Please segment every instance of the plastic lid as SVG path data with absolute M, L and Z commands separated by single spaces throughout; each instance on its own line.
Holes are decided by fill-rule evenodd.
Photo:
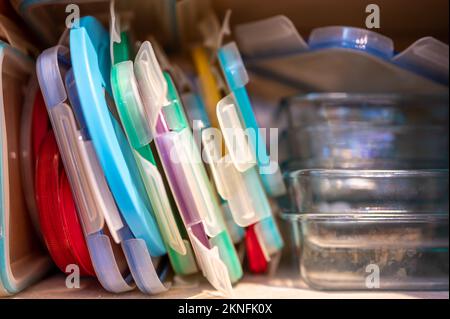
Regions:
M 218 53 L 219 61 L 227 83 L 233 95 L 234 103 L 239 111 L 244 126 L 252 131 L 256 135 L 255 139 L 248 141 L 254 155 L 255 154 L 263 184 L 267 192 L 272 196 L 279 196 L 285 194 L 286 191 L 278 164 L 269 157 L 266 146 L 265 139 L 257 123 L 245 86 L 248 82 L 248 76 L 238 49 L 235 42 L 231 42 L 220 49 Z
M 109 44 L 109 38 L 108 34 L 98 21 L 91 17 L 82 17 L 79 22 L 79 27 L 71 28 L 70 37 L 71 57 L 74 75 L 83 115 L 85 121 L 97 155 L 106 177 L 109 186 L 122 215 L 136 238 L 144 239 L 150 251 L 153 256 L 162 256 L 166 251 L 158 227 L 151 211 L 141 178 L 129 144 L 119 124 L 110 112 L 105 94 L 113 95 L 110 85 L 111 62 L 108 50 Z M 92 81 L 85 81 L 88 77 Z
M 148 294 L 158 294 L 168 290 L 169 286 L 164 284 L 154 266 L 153 261 L 148 251 L 145 240 L 131 238 L 124 241 L 122 245 L 127 261 L 136 284 L 141 291 Z M 161 275 L 164 276 L 164 270 Z
M 210 249 L 204 246 L 200 240 L 195 236 L 190 228 L 188 230 L 188 234 L 191 240 L 192 245 L 197 257 L 197 260 L 202 270 L 203 274 L 208 280 L 214 288 L 223 293 L 225 296 L 230 297 L 233 295 L 232 287 L 229 274 L 227 268 L 225 264 L 221 259 L 219 254 L 219 250 L 217 246 L 215 246 Z
M 191 127 L 194 129 L 201 129 L 206 128 L 211 126 L 209 119 L 204 107 L 203 102 L 199 95 L 191 92 L 183 93 L 181 98 L 186 109 L 186 112 L 190 121 Z M 194 121 L 198 121 L 197 122 L 194 128 Z
M 66 48 L 58 46 L 46 50 L 39 56 L 37 64 L 37 72 L 39 81 L 59 146 L 77 202 L 78 209 L 87 234 L 91 234 L 99 231 L 103 228 L 104 218 L 108 221 L 110 231 L 115 241 L 119 242 L 117 232 L 124 226 L 108 187 L 98 187 L 107 185 L 102 171 L 98 163 L 97 158 L 90 142 L 85 139 L 79 130 L 79 126 L 70 106 L 66 104 L 67 96 L 61 73 L 68 58 Z
M 269 216 L 254 225 L 254 230 L 259 243 L 262 250 L 268 261 L 270 261 L 273 255 L 280 253 L 284 245 L 283 240 L 273 216 Z
M 198 222 L 201 218 L 205 218 L 207 231 L 211 237 L 220 232 L 220 225 L 217 224 L 216 213 L 218 209 L 218 205 L 213 200 L 213 195 L 207 180 L 207 176 L 199 156 L 199 152 L 190 132 L 190 128 L 187 127 L 179 131 L 179 134 L 168 134 L 168 128 L 166 128 L 166 132 L 159 130 L 157 134 L 163 135 L 157 142 L 157 146 L 160 145 L 158 150 L 163 158 L 168 158 L 164 162 L 166 167 L 171 166 L 181 169 L 179 174 L 173 175 L 173 180 L 171 185 L 185 183 L 185 189 L 191 189 L 192 195 L 184 201 L 184 204 L 180 210 L 188 224 Z M 176 108 L 172 111 L 180 113 L 181 103 L 178 98 L 173 83 L 168 75 L 163 74 L 150 43 L 145 41 L 142 45 L 136 58 L 135 67 L 135 71 L 140 91 L 142 94 L 142 101 L 146 109 L 151 112 L 158 112 L 153 121 L 155 122 L 153 130 L 156 134 L 157 129 L 156 124 L 157 119 L 163 115 L 161 112 L 165 107 L 173 105 Z M 171 85 L 171 89 L 169 93 L 167 80 L 169 80 Z M 175 105 L 169 101 L 169 96 L 172 101 L 176 101 Z M 174 159 L 171 155 L 175 155 L 178 159 Z M 176 165 L 173 165 L 172 161 L 177 161 Z M 184 117 L 184 115 L 177 115 L 177 117 Z M 174 196 L 180 198 L 181 194 Z M 155 105 L 158 100 L 160 105 Z M 163 93 L 168 96 L 162 96 Z
M 152 135 L 149 127 L 146 121 L 143 104 L 141 100 L 134 74 L 133 63 L 132 61 L 126 61 L 117 64 L 112 67 L 111 74 L 111 81 L 118 112 L 122 123 L 128 138 L 131 144 L 134 148 L 139 148 L 148 144 L 152 139 Z
M 227 268 L 230 276 L 227 280 L 237 280 L 242 276 L 239 275 L 240 263 L 222 218 L 221 212 L 210 184 L 203 165 L 199 156 L 199 152 L 195 143 L 190 129 L 186 128 L 180 132 L 173 135 L 172 146 L 172 160 L 180 167 L 187 182 L 191 197 L 190 201 L 195 203 L 195 207 L 200 215 L 202 225 L 204 226 L 206 233 L 217 246 L 219 250 L 220 256 Z M 219 279 L 222 284 L 226 279 L 217 278 L 217 273 L 212 281 L 213 287 Z M 206 258 L 203 254 L 206 247 L 196 250 L 203 255 L 196 257 L 199 259 Z M 210 271 L 201 267 L 204 272 Z M 226 240 L 218 240 L 226 236 Z M 197 242 L 200 239 L 196 238 Z
M 231 91 L 244 87 L 249 81 L 248 75 L 237 46 L 235 42 L 231 42 L 221 47 L 218 53 L 220 63 L 225 76 L 226 81 Z
M 218 218 L 220 215 L 220 209 L 213 193 L 205 170 L 199 154 L 199 151 L 189 128 L 186 128 L 174 136 L 173 151 L 174 156 L 171 160 L 178 161 L 181 166 L 188 185 L 187 189 L 189 189 L 197 210 L 205 227 L 207 235 L 213 238 L 224 229 L 224 226 Z
M 190 127 L 185 113 L 184 112 L 184 108 L 182 104 L 181 99 L 179 95 L 176 87 L 171 75 L 167 72 L 164 72 L 164 77 L 167 83 L 168 92 L 167 93 L 167 98 L 170 104 L 163 106 L 162 110 L 165 120 L 169 128 L 174 131 L 180 131 L 187 127 Z
M 221 98 L 221 93 L 219 88 L 218 79 L 215 75 L 219 75 L 219 72 L 214 73 L 211 65 L 205 48 L 198 46 L 193 48 L 192 53 L 192 58 L 194 62 L 200 83 L 199 87 L 201 91 L 202 98 L 204 99 L 206 110 L 208 114 L 210 122 L 212 127 L 219 128 L 219 125 L 216 114 L 216 106 L 218 102 Z
M 243 55 L 250 57 L 263 57 L 302 52 L 309 50 L 308 45 L 299 34 L 295 26 L 290 19 L 282 15 L 278 15 L 269 18 L 248 23 L 237 25 L 234 31 L 235 37 Z
M 216 52 L 222 44 L 223 38 L 231 33 L 229 23 L 231 15 L 231 11 L 229 8 L 225 13 L 225 14 L 221 25 L 216 14 L 210 10 L 203 19 L 199 22 L 197 27 L 202 35 L 203 41 L 203 45 L 207 48 L 211 50 L 212 52 Z
M 168 251 L 175 271 L 180 274 L 185 274 L 195 272 L 196 268 L 192 250 L 189 244 L 184 241 L 179 231 L 163 182 L 162 178 L 156 166 L 150 145 L 135 145 L 133 152 L 137 165 L 154 212 L 163 237 L 167 245 L 169 246 Z M 141 98 L 137 89 L 137 84 L 134 74 L 132 62 L 128 61 L 114 65 L 111 76 L 113 89 L 119 115 L 123 121 L 123 125 L 131 142 L 130 136 L 137 136 L 136 131 L 139 127 L 146 129 L 148 126 L 142 122 L 143 118 L 142 113 L 143 108 Z M 137 112 L 142 115 L 134 118 L 139 124 L 131 125 L 126 121 L 130 119 L 130 114 L 136 115 Z
M 386 59 L 391 59 L 394 53 L 394 45 L 392 39 L 375 32 L 365 29 L 351 27 L 337 26 L 330 26 L 313 29 L 307 42 L 312 50 L 334 47 L 350 48 L 364 51 Z
M 182 255 L 186 255 L 187 249 L 185 244 L 182 238 L 175 220 L 162 178 L 156 166 L 147 160 L 136 151 L 135 155 L 141 167 L 142 167 L 143 175 L 148 176 L 144 180 L 147 190 L 151 193 L 150 196 L 155 214 L 159 222 L 160 228 L 163 236 L 169 246 L 178 253 Z
M 50 128 L 50 123 L 43 98 L 38 86 L 37 79 L 33 77 L 30 82 L 27 88 L 27 92 L 37 92 L 34 94 L 31 93 L 26 96 L 22 111 L 21 119 L 20 152 L 22 168 L 21 172 L 22 176 L 22 185 L 24 188 L 24 194 L 27 206 L 38 235 L 42 239 L 39 223 L 39 218 L 36 205 L 34 186 L 35 170 L 35 163 L 38 152 L 42 142 L 45 138 Z
M 243 172 L 256 165 L 256 161 L 247 139 L 256 139 L 256 136 L 251 134 L 251 130 L 246 131 L 244 125 L 241 123 L 235 101 L 232 95 L 228 95 L 219 101 L 217 105 L 217 116 L 229 155 L 235 166 L 239 172 Z
M 133 64 L 130 60 L 115 65 L 111 73 L 114 97 L 117 104 L 117 108 L 128 137 L 132 145 L 133 137 L 136 142 L 138 136 L 142 136 L 142 130 L 147 130 L 147 126 L 144 122 L 142 102 L 138 90 L 133 68 Z M 144 157 L 135 149 L 133 152 L 139 168 L 142 172 L 142 177 L 148 193 L 163 236 L 170 247 L 180 254 L 185 255 L 187 251 L 175 221 L 162 178 L 156 166 Z M 133 147 L 138 148 L 149 143 L 150 139 L 146 139 L 146 144 L 134 143 Z
M 253 168 L 243 173 L 238 172 L 232 164 L 226 158 L 222 158 L 219 163 L 222 178 L 228 179 L 227 188 L 227 192 L 224 198 L 229 202 L 230 208 L 233 215 L 234 219 L 239 226 L 245 227 L 257 222 L 271 215 L 272 211 L 258 175 L 257 169 Z
M 121 241 L 120 232 L 125 228 L 96 156 L 92 144 L 79 129 L 79 125 L 70 106 L 65 103 L 67 96 L 62 78 L 62 71 L 70 66 L 67 56 L 67 49 L 59 46 L 44 51 L 39 57 L 37 63 L 37 73 L 40 86 L 44 96 L 63 161 L 73 190 L 78 211 L 86 237 L 92 262 L 98 279 L 106 290 L 117 293 L 131 290 L 130 277 L 124 279 L 118 264 L 120 262 L 114 254 L 110 238 L 104 234 L 104 218 L 108 224 L 109 232 L 117 244 Z
M 425 37 L 418 40 L 393 58 L 393 62 L 401 67 L 443 83 L 448 85 L 449 77 L 449 46 L 446 44 L 432 37 Z
M 182 146 L 177 147 L 176 144 L 188 138 L 187 135 L 190 132 L 188 128 L 180 132 L 167 132 L 156 137 L 156 144 L 173 193 L 189 235 L 199 265 L 207 278 L 215 288 L 227 291 L 231 284 L 226 265 L 215 250 L 211 250 L 207 234 L 213 231 L 219 236 L 225 230 L 225 226 L 220 224 L 221 228 L 214 227 L 205 232 L 207 225 L 212 226 L 217 226 L 209 221 L 205 223 L 197 208 L 197 201 L 193 198 L 198 191 L 195 179 L 196 174 L 189 165 L 183 165 L 180 160 L 181 156 L 187 156 Z M 229 250 L 230 247 L 223 245 L 217 249 Z M 190 187 L 194 187 L 194 192 L 185 192 Z M 229 260 L 229 264 L 234 266 L 234 260 Z M 236 254 L 234 248 L 230 255 Z
M 46 273 L 50 265 L 50 259 L 41 249 L 35 249 L 34 241 L 39 239 L 34 236 L 33 229 L 28 221 L 14 226 L 21 226 L 22 232 L 16 232 L 16 228 L 11 226 L 10 222 L 24 213 L 23 217 L 28 218 L 25 203 L 17 206 L 13 203 L 15 199 L 21 201 L 25 198 L 16 198 L 23 195 L 14 193 L 15 187 L 8 182 L 12 173 L 14 177 L 16 187 L 22 187 L 21 182 L 20 171 L 11 171 L 11 166 L 20 165 L 19 150 L 19 137 L 16 132 L 8 130 L 8 141 L 12 134 L 13 145 L 9 145 L 6 134 L 5 120 L 8 121 L 8 115 L 19 115 L 22 107 L 20 99 L 12 98 L 12 104 L 6 103 L 6 100 L 0 99 L 0 115 L 3 119 L 1 126 L 2 131 L 0 153 L 0 202 L 0 260 L 1 264 L 0 273 L 2 284 L 8 294 L 13 294 L 25 288 L 39 279 Z M 13 48 L 6 43 L 0 40 L 0 68 L 3 81 L 0 81 L 0 94 L 12 94 L 13 98 L 17 94 L 23 94 L 29 80 L 33 77 L 35 66 L 32 60 L 20 51 Z M 26 267 L 20 267 L 23 265 L 14 255 L 20 247 L 26 248 L 21 257 L 28 260 Z M 11 236 L 10 232 L 14 230 L 17 237 Z M 14 129 L 20 129 L 17 125 Z M 17 210 L 12 208 L 16 206 Z M 18 156 L 10 156 L 15 154 Z
M 150 42 L 145 41 L 141 46 L 136 56 L 134 66 L 136 78 L 139 84 L 139 87 L 142 98 L 145 113 L 145 117 L 148 124 L 153 135 L 156 136 L 156 123 L 161 110 L 164 105 L 168 105 L 167 94 L 168 90 L 166 81 Z
M 258 174 L 255 168 L 251 168 L 245 172 L 239 172 L 233 162 L 228 155 L 219 159 L 217 155 L 220 150 L 220 144 L 217 143 L 217 138 L 213 138 L 215 131 L 212 135 L 208 133 L 213 129 L 205 129 L 202 134 L 204 150 L 203 151 L 211 168 L 212 174 L 219 193 L 223 199 L 227 200 L 235 222 L 240 226 L 244 227 L 254 223 L 267 216 L 270 216 L 271 212 L 270 206 L 261 184 Z
M 66 266 L 70 264 L 75 264 L 79 266 L 81 275 L 94 275 L 94 271 L 90 259 L 88 250 L 78 218 L 77 213 L 65 172 L 63 168 L 55 138 L 53 132 L 50 131 L 43 142 L 36 164 L 36 197 L 39 210 L 40 224 L 46 245 L 53 259 L 62 272 L 66 272 Z
M 226 287 L 231 284 L 228 276 L 223 276 L 210 271 L 210 263 L 215 257 L 210 255 L 209 244 L 207 236 L 214 237 L 226 230 L 221 216 L 221 212 L 211 187 L 197 147 L 183 111 L 181 102 L 171 78 L 167 73 L 163 74 L 152 49 L 150 43 L 144 43 L 139 51 L 135 64 L 135 71 L 144 105 L 149 111 L 156 112 L 156 120 L 154 128 L 156 144 L 158 151 L 185 225 L 191 235 L 191 241 L 195 253 L 203 271 L 208 273 L 207 279 L 215 286 Z M 219 248 L 226 250 L 230 248 L 224 246 Z M 161 105 L 155 105 L 158 100 Z M 170 113 L 163 111 L 169 109 Z
M 110 34 L 110 50 L 111 64 L 113 65 L 119 62 L 121 61 L 115 61 L 115 48 L 113 48 L 117 45 L 120 45 L 121 41 L 119 18 L 120 17 L 116 17 L 115 8 L 115 0 L 111 0 L 110 3 L 110 18 L 109 22 Z
M 246 230 L 245 239 L 245 243 L 247 255 L 248 265 L 251 272 L 256 273 L 265 273 L 268 268 L 268 262 L 265 253 L 261 247 L 259 240 L 255 232 L 254 225 L 250 225 Z

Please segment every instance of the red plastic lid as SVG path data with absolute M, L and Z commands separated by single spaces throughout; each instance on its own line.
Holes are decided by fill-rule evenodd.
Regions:
M 268 263 L 265 257 L 262 249 L 258 240 L 255 230 L 254 225 L 251 225 L 246 228 L 245 241 L 249 270 L 253 273 L 265 273 L 268 268 Z
M 55 138 L 53 132 L 49 131 L 43 141 L 37 157 L 35 182 L 36 198 L 39 214 L 39 218 L 44 239 L 47 247 L 56 265 L 64 272 L 68 264 L 75 264 L 79 266 L 81 275 L 94 277 L 95 273 L 90 258 L 89 253 L 78 217 L 70 187 L 64 170 Z
M 35 161 L 38 155 L 41 144 L 47 135 L 48 131 L 51 130 L 50 122 L 48 117 L 46 108 L 41 91 L 37 90 L 35 97 L 33 106 L 32 119 L 32 137 L 31 135 L 32 141 L 33 161 Z

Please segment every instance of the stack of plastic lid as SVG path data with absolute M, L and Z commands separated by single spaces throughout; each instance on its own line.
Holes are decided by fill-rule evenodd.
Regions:
M 70 46 L 59 45 L 46 50 L 38 57 L 37 74 L 55 136 L 74 196 L 75 207 L 81 220 L 84 235 L 96 276 L 105 289 L 116 293 L 131 290 L 135 284 L 142 292 L 152 294 L 164 292 L 169 288 L 168 269 L 172 268 L 178 277 L 201 271 L 214 287 L 227 295 L 232 294 L 232 285 L 243 276 L 239 258 L 223 218 L 223 214 L 202 162 L 180 99 L 170 74 L 162 71 L 150 42 L 144 42 L 135 57 L 127 32 L 122 30 L 111 4 L 111 28 L 109 34 L 94 17 L 82 17 L 69 33 L 63 35 L 59 42 Z
M 33 26 L 41 14 L 54 14 L 56 24 L 54 28 L 41 24 L 36 30 L 49 42 L 59 44 L 42 51 L 36 62 L 37 79 L 42 95 L 38 93 L 31 60 L 29 77 L 34 79 L 32 97 L 28 97 L 22 126 L 23 184 L 26 194 L 20 204 L 26 203 L 51 257 L 61 271 L 66 272 L 78 266 L 80 275 L 96 277 L 105 290 L 115 293 L 130 291 L 136 287 L 144 293 L 153 294 L 162 293 L 170 288 L 172 270 L 175 276 L 182 277 L 201 272 L 214 287 L 227 296 L 232 295 L 232 285 L 243 277 L 242 260 L 236 249 L 245 249 L 250 271 L 265 273 L 276 268 L 283 243 L 269 198 L 283 196 L 286 191 L 278 164 L 269 157 L 263 136 L 259 130 L 245 87 L 248 79 L 235 43 L 215 48 L 219 64 L 213 66 L 223 71 L 223 78 L 228 84 L 229 95 L 217 97 L 206 113 L 201 100 L 209 97 L 199 93 L 176 65 L 172 65 L 155 40 L 143 42 L 135 55 L 130 22 L 122 11 L 116 15 L 114 2 L 96 1 L 82 2 L 83 8 L 94 10 L 96 17 L 109 22 L 109 33 L 98 19 L 88 15 L 75 20 L 67 32 L 63 30 L 62 13 L 66 14 L 65 6 L 56 1 L 13 1 L 17 11 Z M 201 118 L 205 134 L 210 127 L 208 116 L 224 136 L 224 143 L 218 145 L 204 134 L 200 145 L 196 144 L 190 122 Z M 32 51 L 27 42 L 8 37 L 19 49 Z M 7 293 L 13 293 L 22 288 L 11 289 L 7 280 L 2 278 Z M 255 131 L 258 138 L 247 140 L 246 129 Z M 223 147 L 227 152 L 226 156 L 216 157 L 214 152 Z M 176 87 L 184 89 L 183 83 L 193 90 L 180 95 Z M 206 148 L 210 161 L 202 159 L 201 147 Z M 233 130 L 237 132 L 238 142 L 235 148 Z M 126 8 L 135 9 L 137 1 Z M 209 61 L 205 60 L 199 63 L 208 66 Z M 9 180 L 4 187 L 14 186 Z M 199 69 L 200 78 L 206 74 Z
M 176 65 L 172 65 L 154 40 L 143 42 L 135 55 L 131 34 L 111 2 L 109 32 L 92 16 L 83 17 L 61 36 L 60 44 L 44 51 L 37 60 L 37 75 L 61 159 L 67 173 L 67 181 L 59 177 L 60 187 L 69 184 L 73 194 L 73 206 L 79 217 L 95 275 L 106 290 L 117 293 L 133 289 L 134 284 L 144 293 L 154 294 L 163 292 L 170 288 L 169 270 L 182 277 L 201 271 L 212 285 L 226 295 L 232 295 L 232 285 L 244 275 L 235 244 L 246 248 L 249 270 L 263 274 L 276 267 L 283 243 L 275 221 L 269 198 L 284 195 L 286 191 L 278 164 L 268 156 L 264 139 L 259 131 L 245 87 L 248 78 L 236 47 L 233 43 L 222 47 L 216 53 L 230 92 L 227 97 L 215 99 L 211 114 L 222 130 L 228 155 L 224 157 L 215 157 L 217 145 L 203 134 L 202 146 L 207 148 L 210 161 L 205 161 L 194 138 L 190 122 L 201 118 L 204 124 L 209 123 L 203 107 L 202 98 Z M 55 167 L 61 163 L 54 143 L 47 142 L 45 151 Z M 189 100 L 185 91 L 180 97 L 177 88 L 183 88 L 183 82 L 193 90 L 189 92 L 195 100 Z M 256 139 L 247 140 L 244 131 L 249 128 L 259 134 Z M 186 116 L 186 110 L 196 109 L 200 118 Z M 52 254 L 53 259 L 62 268 L 60 255 Z M 239 142 L 235 148 L 233 130 L 238 132 Z M 39 187 L 49 182 L 37 175 Z M 84 274 L 92 273 L 84 266 Z M 210 125 L 204 125 L 204 134 Z M 241 78 L 235 76 L 236 69 Z
M 269 273 L 276 269 L 282 248 L 284 244 L 274 217 L 275 210 L 270 199 L 283 196 L 286 191 L 278 164 L 267 153 L 265 136 L 259 128 L 245 87 L 249 79 L 237 47 L 233 42 L 223 46 L 221 42 L 224 30 L 228 29 L 227 25 L 229 16 L 225 17 L 222 27 L 214 16 L 210 15 L 199 22 L 199 29 L 203 31 L 204 45 L 195 47 L 192 51 L 192 57 L 196 68 L 201 99 L 189 90 L 184 94 L 189 115 L 194 124 L 194 129 L 200 131 L 203 150 L 215 185 L 225 211 L 230 229 L 244 230 L 244 243 L 246 250 L 246 258 L 250 271 L 256 273 Z

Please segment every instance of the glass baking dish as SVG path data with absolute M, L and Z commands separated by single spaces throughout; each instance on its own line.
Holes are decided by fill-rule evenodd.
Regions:
M 448 168 L 449 153 L 448 148 L 448 95 L 430 95 L 364 94 L 327 93 L 323 94 L 312 94 L 288 99 L 288 134 L 291 147 L 291 159 L 303 164 L 302 168 L 336 168 L 383 169 Z M 384 167 L 376 166 L 383 162 Z
M 361 290 L 372 289 L 395 290 L 437 290 L 448 289 L 449 281 L 448 226 L 448 170 L 298 170 L 287 175 L 291 207 L 282 215 L 290 227 L 302 279 L 312 288 L 330 290 Z

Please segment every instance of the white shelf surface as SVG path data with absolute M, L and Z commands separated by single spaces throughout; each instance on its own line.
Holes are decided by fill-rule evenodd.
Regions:
M 416 292 L 408 291 L 398 292 L 384 291 L 332 292 L 311 290 L 299 280 L 292 280 L 297 276 L 281 275 L 271 277 L 246 274 L 242 280 L 234 288 L 234 298 L 261 299 L 356 299 L 395 299 L 416 298 L 449 299 L 449 291 L 428 291 Z M 191 298 L 195 299 L 206 298 L 221 298 L 203 278 L 195 277 L 188 283 L 174 285 L 168 292 L 154 296 L 145 295 L 136 290 L 122 294 L 112 294 L 107 292 L 93 279 L 81 278 L 80 288 L 66 289 L 64 275 L 58 273 L 43 280 L 12 298 L 63 299 L 94 299 L 105 298 L 109 299 L 124 298 L 134 298 L 138 299 L 147 298 Z

